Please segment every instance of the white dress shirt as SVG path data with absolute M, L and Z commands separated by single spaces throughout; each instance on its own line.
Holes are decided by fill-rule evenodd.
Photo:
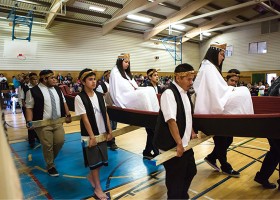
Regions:
M 52 109 L 51 102 L 51 98 L 48 90 L 48 87 L 41 83 L 39 83 L 38 86 L 42 93 L 44 98 L 44 108 L 43 119 L 51 119 L 52 115 Z M 60 100 L 55 88 L 54 87 L 50 87 L 49 89 L 50 89 L 54 96 L 56 104 L 57 116 L 61 116 Z M 32 108 L 33 110 L 35 102 L 30 90 L 29 89 L 26 95 L 26 108 Z M 63 99 L 64 104 L 66 101 L 64 96 L 61 91 Z
M 184 91 L 174 80 L 173 83 L 175 85 L 179 92 L 181 96 L 183 102 L 186 118 L 186 126 L 182 140 L 182 144 L 184 148 L 187 146 L 190 140 L 192 128 L 192 122 L 191 105 L 186 91 Z M 176 122 L 177 110 L 177 103 L 175 99 L 175 97 L 171 89 L 167 89 L 163 93 L 161 97 L 161 110 L 162 110 L 165 122 L 166 122 L 171 119 L 174 119 Z

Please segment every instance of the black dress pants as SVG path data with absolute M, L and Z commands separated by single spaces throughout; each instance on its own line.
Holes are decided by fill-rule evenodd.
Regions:
M 117 122 L 113 121 L 110 120 L 110 123 L 112 131 L 116 130 L 117 128 Z M 115 144 L 116 144 L 115 141 L 115 137 L 113 138 L 111 139 L 113 140 L 107 141 L 107 146 L 109 146 L 109 147 Z
M 159 154 L 159 150 L 154 146 L 153 142 L 154 134 L 154 130 L 149 128 L 146 128 L 147 136 L 146 144 L 145 148 L 143 152 L 147 154 L 148 154 L 152 153 L 150 152 L 153 151 L 155 156 Z
M 260 170 L 261 171 L 257 173 L 258 178 L 262 179 L 263 180 L 268 180 L 269 178 L 273 173 L 280 161 L 280 139 L 268 139 L 270 145 L 270 149 L 266 155 L 262 164 L 262 166 Z M 280 171 L 279 174 L 279 180 L 278 180 L 280 183 Z
M 34 129 L 32 130 L 28 130 L 28 139 L 29 145 L 34 146 L 35 144 L 35 137 L 39 143 L 40 142 L 39 138 L 36 133 Z M 26 120 L 26 107 L 22 107 L 23 114 Z
M 194 153 L 192 149 L 187 151 L 181 156 L 183 157 L 175 157 L 163 163 L 164 166 L 166 171 L 166 181 L 165 181 L 167 189 L 167 195 L 168 199 L 189 199 L 188 190 L 190 186 L 193 179 L 197 172 L 194 156 Z
M 232 169 L 232 167 L 227 161 L 227 151 L 228 147 L 232 144 L 233 140 L 233 137 L 215 136 L 213 137 L 214 143 L 215 145 L 213 150 L 207 157 L 211 160 L 216 162 L 216 159 L 218 159 L 221 165 L 222 172 L 223 171 L 227 171 Z

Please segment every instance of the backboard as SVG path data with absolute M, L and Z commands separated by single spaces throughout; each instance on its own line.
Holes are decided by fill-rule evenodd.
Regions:
M 19 54 L 20 55 L 24 55 L 26 58 L 27 59 L 31 58 L 35 58 L 37 53 L 37 42 L 29 42 L 25 40 L 5 40 L 4 42 L 4 46 L 3 57 L 6 58 L 13 58 L 18 59 Z

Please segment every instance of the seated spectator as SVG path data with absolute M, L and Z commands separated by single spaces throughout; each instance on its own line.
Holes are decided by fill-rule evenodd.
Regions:
M 62 84 L 69 86 L 70 83 L 68 79 L 67 80 L 67 76 L 65 76 L 63 81 Z
M 8 89 L 7 79 L 1 72 L 0 74 L 0 90 L 4 90 Z
M 259 90 L 258 86 L 257 85 L 256 83 L 252 88 L 253 89 L 249 92 L 251 92 L 251 96 L 258 96 Z
M 268 96 L 268 94 L 269 84 L 267 83 L 265 83 L 264 96 Z
M 60 72 L 57 77 L 58 84 L 59 82 L 61 84 L 64 79 L 62 75 L 61 74 Z
M 71 93 L 74 93 L 75 92 L 75 88 L 74 88 L 72 83 L 69 84 L 69 89 Z
M 73 79 L 70 73 L 67 74 L 67 79 L 69 82 L 69 84 L 73 82 Z
M 258 87 L 259 91 L 258 96 L 264 96 L 264 93 L 265 87 L 261 81 L 260 81 L 258 85 Z

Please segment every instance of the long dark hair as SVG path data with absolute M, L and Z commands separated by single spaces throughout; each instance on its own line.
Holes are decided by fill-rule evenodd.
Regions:
M 129 60 L 129 65 L 127 69 L 125 70 L 124 71 L 123 66 L 122 64 L 124 60 L 123 58 L 118 58 L 116 62 L 117 67 L 120 73 L 123 78 L 128 79 L 125 74 L 126 71 L 126 73 L 130 78 L 131 80 L 133 76 L 132 75 L 130 69 L 130 62 Z
M 204 59 L 209 60 L 212 64 L 216 66 L 216 67 L 221 74 L 222 70 L 223 60 L 219 66 L 218 56 L 220 51 L 222 51 L 222 49 L 221 49 L 210 47 L 207 52 L 204 58 Z

